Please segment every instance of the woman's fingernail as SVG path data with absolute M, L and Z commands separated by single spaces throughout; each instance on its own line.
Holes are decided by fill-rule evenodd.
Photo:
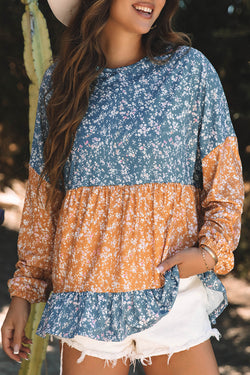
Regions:
M 14 346 L 13 354 L 18 355 L 19 353 L 19 347 L 17 344 L 15 345 Z
M 160 266 L 157 267 L 156 270 L 159 274 L 160 273 L 164 272 L 164 267 L 160 265 Z

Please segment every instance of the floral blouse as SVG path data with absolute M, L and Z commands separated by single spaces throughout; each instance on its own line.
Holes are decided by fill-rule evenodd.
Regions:
M 215 252 L 219 260 L 214 270 L 198 275 L 205 287 L 208 297 L 208 313 L 213 324 L 227 303 L 225 289 L 216 274 L 226 274 L 233 268 L 234 260 L 233 252 L 239 242 L 243 195 L 242 172 L 235 133 L 232 125 L 226 100 L 219 78 L 214 68 L 204 55 L 196 49 L 183 46 L 172 52 L 169 61 L 157 66 L 146 57 L 134 64 L 114 69 L 106 68 L 100 74 L 89 102 L 89 108 L 78 128 L 71 153 L 64 168 L 65 192 L 58 191 L 56 200 L 45 210 L 48 181 L 43 182 L 38 196 L 37 189 L 39 179 L 43 166 L 43 147 L 48 131 L 48 122 L 46 116 L 46 105 L 50 97 L 52 66 L 45 73 L 40 90 L 35 130 L 29 169 L 29 178 L 18 244 L 19 259 L 14 277 L 9 282 L 10 295 L 24 298 L 31 302 L 47 301 L 37 333 L 42 336 L 49 334 L 70 338 L 78 334 L 105 341 L 121 341 L 129 335 L 150 327 L 170 311 L 177 295 L 179 282 L 179 274 L 177 265 L 163 275 L 156 273 L 156 266 L 165 258 L 188 247 L 206 245 Z M 158 58 L 163 60 L 167 55 Z

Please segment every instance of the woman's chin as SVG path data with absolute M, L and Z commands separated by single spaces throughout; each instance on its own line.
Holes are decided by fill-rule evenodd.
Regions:
M 151 27 L 151 25 L 146 26 L 147 25 L 143 26 L 139 26 L 133 29 L 136 31 L 133 31 L 137 34 L 141 35 L 146 34 L 150 31 Z

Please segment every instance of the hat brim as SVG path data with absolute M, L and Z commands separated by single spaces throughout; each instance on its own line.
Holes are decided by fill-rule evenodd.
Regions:
M 48 0 L 48 3 L 52 11 L 57 19 L 66 26 L 68 26 L 71 20 L 77 11 L 81 0 Z

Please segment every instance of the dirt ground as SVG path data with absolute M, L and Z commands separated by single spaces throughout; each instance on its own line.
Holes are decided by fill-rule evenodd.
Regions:
M 250 375 L 250 284 L 236 278 L 231 274 L 221 279 L 228 292 L 229 306 L 217 320 L 217 327 L 223 336 L 219 342 L 212 340 L 213 345 L 219 366 L 221 375 Z M 0 192 L 0 207 L 6 208 L 6 217 L 4 226 L 0 227 L 0 324 L 1 326 L 9 304 L 9 297 L 7 287 L 7 281 L 13 274 L 17 260 L 16 249 L 16 245 L 23 201 L 25 193 L 25 184 L 19 181 L 13 181 L 11 188 L 7 188 L 4 192 Z M 58 343 L 55 341 L 50 343 L 47 352 L 46 360 L 42 370 L 42 375 L 59 375 L 59 363 L 60 359 L 59 352 Z M 18 375 L 19 365 L 7 358 L 2 349 L 0 340 L 0 375 Z M 141 368 L 137 366 L 136 375 L 143 374 Z

